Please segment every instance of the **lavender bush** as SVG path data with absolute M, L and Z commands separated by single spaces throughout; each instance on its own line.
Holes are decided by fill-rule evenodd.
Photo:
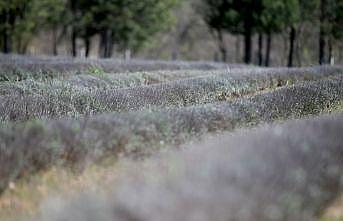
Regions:
M 16 124 L 10 123 L 5 126 L 0 127 L 0 161 L 2 165 L 0 169 L 0 189 L 4 190 L 9 182 L 23 176 L 46 168 L 52 165 L 82 165 L 86 162 L 97 160 L 109 155 L 115 156 L 119 153 L 130 155 L 143 155 L 172 144 L 179 144 L 195 136 L 222 130 L 231 130 L 235 128 L 262 122 L 314 115 L 329 111 L 343 101 L 343 81 L 341 77 L 332 79 L 306 83 L 272 92 L 230 102 L 225 102 L 180 108 L 170 108 L 157 111 L 146 111 L 106 114 L 88 118 L 38 121 Z
M 38 83 L 28 84 L 26 88 L 13 87 L 9 90 L 5 88 L 3 91 L 7 90 L 6 94 L 0 97 L 1 101 L 0 106 L 0 120 L 5 121 L 19 121 L 28 120 L 34 118 L 56 118 L 65 116 L 76 117 L 83 115 L 93 115 L 98 113 L 115 111 L 120 112 L 138 110 L 161 107 L 178 107 L 202 104 L 235 99 L 245 95 L 252 95 L 261 91 L 269 90 L 284 86 L 288 86 L 298 82 L 322 79 L 331 76 L 342 76 L 342 68 L 314 68 L 312 69 L 276 70 L 261 70 L 247 72 L 241 75 L 237 73 L 226 73 L 183 79 L 154 85 L 117 89 L 92 88 L 73 86 L 67 83 L 63 84 L 51 84 L 47 85 Z
M 88 220 L 109 221 L 113 220 L 124 221 L 160 221 L 190 220 L 205 221 L 211 220 L 224 221 L 230 220 L 245 221 L 257 220 L 274 221 L 315 221 L 343 190 L 342 176 L 343 166 L 343 138 L 341 134 L 343 127 L 343 115 L 333 115 L 310 120 L 294 121 L 281 125 L 267 126 L 250 131 L 243 131 L 233 134 L 216 137 L 215 141 L 208 141 L 188 147 L 185 151 L 175 153 L 152 160 L 150 170 L 141 172 L 142 165 L 138 163 L 131 163 L 131 173 L 125 178 L 112 191 L 106 190 L 106 196 L 88 193 L 79 195 L 75 200 L 56 203 L 52 200 L 49 205 L 43 208 L 41 221 L 69 221 Z

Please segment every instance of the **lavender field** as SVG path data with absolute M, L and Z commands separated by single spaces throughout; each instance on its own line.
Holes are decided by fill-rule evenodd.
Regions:
M 105 59 L 96 60 L 23 56 L 15 55 L 0 55 L 0 220 L 9 221 L 37 220 L 42 221 L 115 221 L 192 220 L 196 221 L 223 220 L 247 221 L 252 220 L 292 221 L 317 220 L 334 221 L 343 219 L 342 191 L 343 187 L 343 142 L 342 138 L 343 116 L 343 66 L 318 66 L 298 68 L 266 68 L 210 62 L 176 62 L 135 60 L 125 61 Z

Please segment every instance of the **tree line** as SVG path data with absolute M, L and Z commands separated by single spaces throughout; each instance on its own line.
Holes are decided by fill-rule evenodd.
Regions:
M 45 30 L 51 31 L 53 36 L 52 44 L 53 50 L 53 54 L 57 56 L 57 46 L 61 40 L 67 36 L 70 41 L 72 55 L 77 57 L 77 40 L 82 40 L 85 48 L 85 55 L 88 57 L 91 45 L 91 38 L 96 35 L 100 36 L 99 47 L 99 57 L 111 57 L 113 52 L 114 45 L 120 50 L 129 49 L 133 51 L 139 50 L 147 41 L 151 36 L 167 27 L 171 24 L 172 19 L 171 12 L 172 7 L 177 4 L 177 0 L 71 0 L 0 0 L 0 45 L 2 53 L 25 53 L 30 41 L 38 31 Z
M 173 11 L 181 0 L 31 0 L 0 0 L 0 50 L 4 53 L 26 53 L 30 41 L 41 31 L 49 31 L 52 35 L 51 48 L 54 55 L 58 53 L 58 45 L 67 38 L 70 46 L 70 54 L 77 56 L 78 46 L 77 42 L 82 42 L 86 57 L 89 56 L 93 41 L 90 40 L 95 36 L 99 36 L 99 57 L 107 58 L 113 55 L 114 50 L 123 51 L 128 49 L 134 53 L 142 49 L 155 34 L 169 28 L 173 23 Z M 208 26 L 216 40 L 222 61 L 227 62 L 228 58 L 228 52 L 224 37 L 226 33 L 244 37 L 244 56 L 242 61 L 248 64 L 252 62 L 252 49 L 254 45 L 253 38 L 257 36 L 258 59 L 257 64 L 269 66 L 273 36 L 288 31 L 288 66 L 294 66 L 294 54 L 297 49 L 296 42 L 300 34 L 302 23 L 310 23 L 318 32 L 318 62 L 322 65 L 330 62 L 335 44 L 343 38 L 343 0 L 198 0 L 197 12 Z M 180 33 L 184 35 L 187 30 Z
M 227 51 L 223 36 L 225 32 L 235 35 L 240 35 L 244 36 L 244 56 L 243 61 L 248 64 L 252 62 L 252 48 L 253 44 L 252 39 L 256 33 L 258 36 L 258 64 L 261 65 L 269 66 L 271 45 L 273 35 L 286 30 L 289 32 L 289 39 L 288 66 L 290 67 L 294 65 L 295 42 L 298 35 L 300 25 L 304 22 L 309 22 L 314 26 L 319 26 L 318 43 L 319 56 L 318 61 L 321 64 L 329 63 L 332 57 L 332 50 L 336 41 L 342 40 L 343 34 L 343 0 L 202 0 L 199 10 L 206 23 L 210 28 L 218 43 L 218 47 L 221 54 L 221 61 L 227 61 Z M 266 42 L 265 49 L 265 56 L 263 56 L 264 42 Z

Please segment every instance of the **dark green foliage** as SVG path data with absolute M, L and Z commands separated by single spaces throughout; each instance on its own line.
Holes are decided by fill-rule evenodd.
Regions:
M 288 1 L 280 0 L 262 0 L 262 6 L 260 12 L 257 16 L 257 20 L 259 20 L 257 27 L 259 29 L 264 33 L 278 33 L 282 31 L 296 22 L 299 21 L 300 14 L 299 1 L 297 0 L 286 0 Z
M 115 44 L 121 49 L 129 49 L 136 51 L 142 47 L 149 38 L 159 31 L 166 29 L 171 23 L 171 9 L 177 2 L 177 0 L 143 0 L 138 2 L 134 0 L 111 0 L 107 1 L 99 0 L 33 0 L 2 0 L 0 3 L 0 45 L 3 53 L 9 53 L 14 52 L 21 53 L 25 53 L 28 45 L 33 35 L 42 30 L 52 30 L 53 34 L 53 53 L 57 56 L 57 45 L 66 34 L 69 27 L 71 27 L 72 47 L 73 55 L 76 55 L 76 42 L 77 38 L 81 38 L 85 40 L 87 57 L 90 49 L 90 38 L 97 34 L 101 35 L 101 46 L 103 46 L 106 53 L 101 55 L 105 57 L 110 57 L 113 49 L 113 44 Z
M 113 46 L 114 44 L 121 50 L 131 49 L 135 52 L 143 46 L 145 42 L 155 34 L 169 26 L 171 19 L 171 8 L 176 4 L 177 0 L 143 0 L 138 2 L 134 0 L 110 0 L 106 1 L 100 0 L 69 0 L 70 15 L 73 29 L 73 46 L 77 37 L 81 37 L 85 40 L 86 50 L 86 55 L 88 55 L 90 44 L 90 38 L 96 34 L 100 34 L 100 57 L 111 57 L 113 52 Z
M 298 20 L 300 15 L 299 8 L 299 2 L 296 0 L 290 0 L 286 1 L 280 0 L 214 0 L 203 0 L 203 4 L 200 11 L 205 21 L 211 29 L 213 29 L 218 38 L 220 50 L 223 52 L 223 59 L 225 62 L 226 55 L 226 51 L 223 40 L 223 31 L 227 31 L 233 34 L 239 34 L 244 36 L 245 48 L 244 63 L 251 63 L 252 57 L 252 38 L 255 33 L 271 34 L 280 32 L 290 25 L 291 25 Z
M 62 24 L 65 17 L 61 16 L 64 10 L 64 0 L 2 0 L 0 3 L 0 43 L 1 51 L 5 53 L 25 53 L 28 45 L 33 35 L 39 31 L 51 25 L 55 27 Z
M 245 48 L 244 63 L 251 63 L 252 41 L 252 37 L 255 33 L 259 34 L 260 41 L 259 46 L 259 65 L 262 65 L 262 45 L 263 35 L 266 34 L 268 39 L 265 65 L 269 66 L 269 59 L 271 40 L 271 35 L 289 29 L 289 53 L 288 66 L 293 66 L 293 59 L 295 52 L 295 46 L 300 30 L 299 26 L 306 22 L 310 22 L 314 25 L 319 25 L 320 29 L 319 38 L 319 48 L 320 64 L 330 63 L 333 56 L 332 52 L 336 42 L 342 38 L 342 33 L 343 17 L 342 12 L 343 10 L 342 1 L 338 0 L 243 0 L 203 0 L 203 5 L 201 13 L 205 21 L 211 29 L 213 29 L 219 43 L 219 48 L 223 55 L 224 62 L 226 57 L 226 51 L 225 44 L 223 40 L 223 32 L 226 31 L 233 34 L 239 34 L 244 35 Z M 325 55 L 328 50 L 328 56 Z
M 336 1 L 332 7 L 333 7 L 333 16 L 331 16 L 330 20 L 332 27 L 332 33 L 333 37 L 337 40 L 339 40 L 343 38 L 343 32 L 342 28 L 343 24 L 343 2 L 341 1 Z

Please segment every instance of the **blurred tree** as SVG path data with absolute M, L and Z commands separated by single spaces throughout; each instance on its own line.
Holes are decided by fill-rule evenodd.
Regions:
M 222 60 L 226 62 L 227 52 L 225 44 L 223 40 L 223 32 L 227 31 L 233 34 L 237 34 L 244 35 L 245 48 L 244 59 L 245 63 L 251 63 L 251 46 L 252 48 L 251 38 L 256 31 L 259 35 L 258 40 L 258 64 L 262 65 L 263 55 L 262 51 L 263 45 L 263 35 L 267 34 L 267 40 L 264 65 L 269 66 L 272 35 L 283 31 L 289 28 L 289 42 L 288 65 L 291 68 L 294 64 L 294 59 L 296 40 L 299 33 L 299 26 L 304 22 L 316 20 L 319 3 L 321 8 L 319 45 L 320 63 L 325 62 L 325 49 L 328 44 L 329 58 L 332 57 L 333 42 L 341 38 L 342 22 L 342 0 L 203 0 L 203 5 L 200 11 L 204 19 L 217 38 L 219 49 L 222 55 Z
M 69 6 L 73 19 L 72 37 L 73 55 L 76 56 L 76 38 L 81 37 L 84 39 L 86 47 L 86 56 L 89 53 L 90 39 L 94 34 L 100 34 L 100 40 L 99 44 L 100 52 L 100 57 L 111 57 L 113 53 L 113 46 L 115 45 L 122 51 L 129 49 L 134 52 L 138 50 L 157 32 L 169 26 L 172 17 L 170 10 L 176 4 L 177 0 L 141 0 L 139 1 L 133 0 L 70 0 Z
M 329 61 L 334 64 L 333 51 L 333 44 L 338 42 L 343 39 L 343 1 L 341 0 L 332 1 L 331 4 L 331 9 L 333 12 L 329 18 L 329 23 L 331 26 L 331 30 L 330 32 L 331 36 L 329 40 Z
M 262 6 L 258 9 L 259 11 L 257 20 L 260 21 L 258 25 L 258 29 L 263 33 L 267 34 L 267 42 L 266 51 L 265 66 L 269 66 L 270 60 L 270 52 L 271 48 L 272 34 L 279 33 L 286 29 L 290 26 L 290 47 L 288 63 L 289 67 L 293 65 L 294 44 L 295 38 L 295 30 L 294 25 L 299 19 L 300 13 L 299 8 L 299 4 L 298 0 L 262 0 Z
M 209 27 L 215 32 L 219 43 L 219 48 L 222 54 L 222 60 L 225 61 L 227 56 L 225 45 L 223 41 L 222 34 L 223 31 L 227 31 L 233 34 L 239 34 L 244 36 L 245 47 L 244 60 L 245 63 L 251 63 L 252 45 L 252 37 L 254 33 L 259 32 L 259 64 L 262 65 L 262 53 L 263 33 L 267 34 L 267 43 L 266 60 L 265 64 L 269 66 L 269 59 L 271 43 L 271 34 L 280 32 L 289 25 L 295 22 L 299 15 L 298 4 L 298 0 L 214 0 L 203 0 L 203 6 L 200 11 Z
M 39 27 L 42 28 L 47 29 L 52 31 L 52 47 L 53 55 L 57 55 L 58 53 L 57 48 L 58 44 L 64 36 L 66 34 L 66 30 L 69 22 L 70 22 L 70 17 L 67 16 L 66 3 L 64 0 L 40 0 L 37 8 L 36 13 L 38 13 L 38 17 L 41 18 L 40 22 L 42 26 Z M 58 33 L 59 29 L 61 29 L 61 33 L 59 35 Z
M 172 54 L 171 56 L 172 60 L 178 60 L 182 52 L 182 47 L 191 47 L 194 42 L 194 38 L 197 39 L 200 37 L 195 33 L 198 26 L 200 26 L 202 21 L 198 14 L 193 9 L 197 4 L 197 0 L 185 0 L 178 5 L 178 7 L 173 10 L 176 18 L 176 23 L 172 29 L 168 34 L 173 38 L 172 49 Z M 191 50 L 190 48 L 187 50 Z M 167 43 L 170 44 L 170 42 Z
M 343 1 L 339 0 L 320 0 L 320 21 L 319 44 L 319 63 L 322 64 L 331 63 L 333 59 L 333 45 L 334 41 L 342 39 L 343 35 Z M 326 51 L 328 51 L 328 56 L 326 56 Z M 328 47 L 328 50 L 325 48 Z
M 298 58 L 298 65 L 301 65 L 300 52 L 300 47 L 303 45 L 300 45 L 300 38 L 302 34 L 304 26 L 307 25 L 315 26 L 318 19 L 318 9 L 320 0 L 298 0 L 299 12 L 298 16 L 294 23 L 290 25 L 290 39 L 290 44 L 289 48 L 290 48 L 288 63 L 288 66 L 293 66 L 294 64 L 294 59 L 293 53 L 294 55 L 295 53 Z M 304 51 L 307 51 L 306 48 L 303 48 Z
M 256 29 L 255 29 L 258 23 L 258 19 L 261 7 L 261 0 L 203 0 L 203 4 L 200 8 L 200 12 L 204 19 L 207 24 L 216 36 L 218 40 L 219 49 L 222 55 L 222 61 L 227 61 L 227 53 L 225 44 L 223 40 L 223 32 L 226 31 L 236 35 L 243 35 L 245 44 L 244 55 L 243 59 L 246 64 L 251 63 L 252 53 L 252 37 Z
M 172 20 L 171 8 L 177 3 L 177 0 L 142 0 L 138 1 L 132 0 L 122 0 L 116 7 L 116 16 L 109 19 L 107 24 L 105 24 L 103 29 L 109 28 L 111 33 L 108 53 L 109 57 L 112 53 L 112 46 L 115 42 L 119 50 L 124 50 L 129 49 L 135 52 L 138 50 L 157 32 L 167 28 L 171 24 Z
M 321 65 L 326 63 L 325 58 L 326 35 L 328 34 L 328 23 L 327 18 L 328 20 L 327 0 L 320 0 L 320 22 L 319 41 L 319 64 L 321 64 Z
M 0 24 L 0 30 L 2 34 L 1 45 L 2 43 L 2 51 L 5 53 L 11 53 L 13 50 L 14 44 L 13 46 L 14 35 L 20 35 L 25 30 L 21 30 L 24 28 L 26 29 L 31 27 L 31 22 L 26 22 L 28 23 L 26 27 L 22 25 L 22 23 L 27 15 L 27 9 L 29 6 L 30 1 L 18 0 L 4 0 L 0 2 L 0 15 L 1 19 Z
M 9 53 L 14 52 L 21 53 L 25 53 L 27 47 L 30 41 L 36 32 L 46 25 L 56 25 L 60 23 L 61 16 L 59 16 L 59 12 L 63 9 L 62 0 L 2 0 L 0 3 L 0 28 L 2 35 L 1 43 L 3 53 Z
M 228 12 L 226 17 L 230 19 L 235 17 L 235 21 L 238 17 L 238 22 L 236 27 L 231 30 L 234 33 L 243 34 L 245 47 L 244 52 L 244 62 L 248 64 L 251 63 L 252 57 L 252 39 L 253 35 L 257 30 L 259 23 L 259 16 L 261 13 L 263 6 L 261 0 L 235 0 L 233 5 L 236 12 Z M 227 29 L 229 30 L 231 29 L 228 25 Z
M 226 0 L 203 0 L 203 4 L 200 5 L 199 10 L 200 14 L 202 15 L 204 20 L 210 29 L 217 40 L 218 44 L 218 48 L 221 54 L 221 60 L 226 63 L 227 59 L 227 51 L 225 43 L 223 37 L 223 32 L 226 31 L 226 27 L 235 27 L 236 23 L 238 23 L 238 16 L 237 12 L 233 8 L 233 4 Z M 227 15 L 232 16 L 227 18 Z
M 77 56 L 77 43 L 76 45 L 77 38 L 81 38 L 84 40 L 85 50 L 85 56 L 88 57 L 91 45 L 91 38 L 98 33 L 98 27 L 99 23 L 95 19 L 95 12 L 101 3 L 99 0 L 69 0 L 68 4 L 69 16 L 71 28 L 71 38 L 72 54 L 74 57 Z
M 76 57 L 77 55 L 77 47 L 76 43 L 78 35 L 78 29 L 80 28 L 81 18 L 82 18 L 80 13 L 79 10 L 81 9 L 80 4 L 80 0 L 68 0 L 67 4 L 67 8 L 68 16 L 66 17 L 70 18 L 71 34 L 71 53 L 73 57 Z

